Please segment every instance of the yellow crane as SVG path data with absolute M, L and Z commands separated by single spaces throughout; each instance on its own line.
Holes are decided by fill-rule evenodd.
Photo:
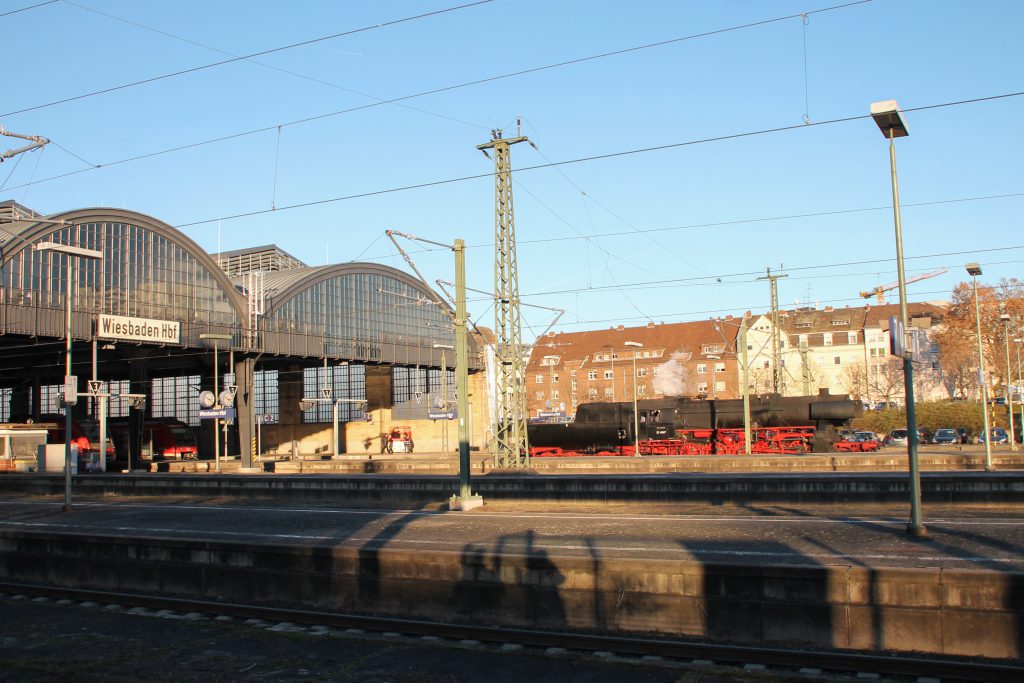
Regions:
M 861 297 L 867 299 L 877 295 L 877 304 L 885 304 L 885 292 L 897 288 L 899 285 L 898 281 L 883 285 L 877 286 L 867 291 L 862 291 L 859 293 Z M 938 276 L 948 272 L 948 268 L 942 268 L 938 270 L 918 275 L 907 279 L 906 284 L 916 282 Z

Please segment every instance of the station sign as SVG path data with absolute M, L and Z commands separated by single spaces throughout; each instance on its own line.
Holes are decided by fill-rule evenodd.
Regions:
M 236 415 L 236 409 L 227 407 L 223 408 L 202 409 L 198 411 L 198 417 L 201 419 L 234 419 Z
M 439 409 L 437 410 L 430 410 L 427 414 L 428 419 L 435 420 L 454 420 L 457 416 L 457 408 L 452 408 L 452 409 L 445 411 Z
M 171 321 L 104 314 L 99 314 L 97 322 L 97 334 L 99 338 L 126 341 L 181 344 L 181 325 L 180 321 Z
M 565 417 L 565 411 L 538 411 L 537 416 L 541 418 L 558 418 Z

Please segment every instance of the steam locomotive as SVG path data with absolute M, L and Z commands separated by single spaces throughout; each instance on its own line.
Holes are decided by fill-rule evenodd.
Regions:
M 638 443 L 641 455 L 696 455 L 737 454 L 745 452 L 743 400 L 702 400 L 682 398 L 638 400 L 635 420 L 639 433 L 635 433 L 633 402 L 588 403 L 578 406 L 574 421 L 560 424 L 530 423 L 528 429 L 531 457 L 568 455 L 634 455 Z M 829 395 L 825 390 L 818 396 L 784 397 L 776 393 L 749 397 L 752 453 L 795 453 L 877 450 L 877 444 L 844 441 L 837 430 L 862 413 L 862 404 L 846 395 Z

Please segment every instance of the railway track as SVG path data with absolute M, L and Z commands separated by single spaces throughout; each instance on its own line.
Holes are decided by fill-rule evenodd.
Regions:
M 23 596 L 151 610 L 167 615 L 224 616 L 240 619 L 256 619 L 263 623 L 280 623 L 360 634 L 375 633 L 446 640 L 464 644 L 480 643 L 519 646 L 555 653 L 580 652 L 656 661 L 660 660 L 685 664 L 735 666 L 756 670 L 795 672 L 812 677 L 816 674 L 872 674 L 916 680 L 1015 682 L 1024 681 L 1024 664 L 947 658 L 929 658 L 902 654 L 880 655 L 846 652 L 736 646 L 665 639 L 466 625 L 402 619 L 136 594 L 0 582 L 0 597 Z

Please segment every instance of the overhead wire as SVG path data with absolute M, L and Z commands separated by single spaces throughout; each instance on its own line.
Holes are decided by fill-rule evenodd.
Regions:
M 239 55 L 166 31 L 159 29 L 68 0 L 60 0 L 65 4 L 120 22 L 198 47 L 232 57 L 239 57 Z M 380 101 L 386 99 L 372 95 L 325 80 L 262 62 L 252 59 L 244 59 L 248 62 L 263 68 L 367 98 Z M 486 130 L 488 126 L 406 104 L 395 103 L 399 107 L 462 124 Z
M 270 131 L 280 126 L 285 127 L 299 125 L 380 106 L 483 84 L 624 54 L 650 49 L 681 42 L 788 20 L 808 14 L 829 12 L 867 3 L 873 0 L 858 0 L 858 1 L 810 11 L 806 13 L 794 14 L 670 39 L 597 54 L 450 85 L 326 113 L 186 144 L 97 165 L 90 169 L 82 169 L 52 176 L 39 182 L 47 182 L 94 170 L 132 162 Z
M 3 13 L 0 13 L 0 17 L 3 17 L 30 10 L 52 4 L 56 3 L 59 0 L 47 0 L 46 2 L 42 2 L 29 6 L 13 10 L 8 11 Z
M 807 130 L 812 128 L 863 120 L 870 118 L 870 114 L 844 117 L 811 123 L 761 129 L 627 150 L 600 154 L 518 168 L 516 173 L 622 157 L 704 144 L 798 130 Z M 369 191 L 299 203 L 277 208 L 277 212 L 412 190 L 432 187 L 492 177 L 494 172 L 488 172 Z M 1024 95 L 1024 91 L 933 104 L 904 109 L 904 112 L 920 111 L 992 101 Z M 269 213 L 271 210 L 255 210 L 246 212 L 176 224 L 180 228 L 210 223 L 220 220 L 231 220 Z
M 172 78 L 254 58 L 314 44 L 325 41 L 367 32 L 490 3 L 495 0 L 476 0 L 469 3 L 401 18 L 302 41 L 212 63 L 189 68 L 98 90 L 0 114 L 0 117 L 16 115 L 88 98 Z

